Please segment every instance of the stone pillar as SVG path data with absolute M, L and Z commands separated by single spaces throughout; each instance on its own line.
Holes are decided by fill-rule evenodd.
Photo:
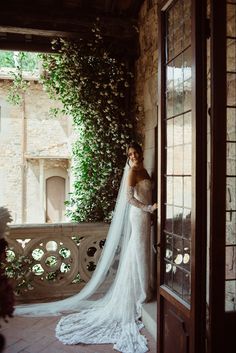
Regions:
M 45 199 L 45 181 L 44 164 L 44 159 L 39 159 L 39 184 L 40 194 L 39 192 L 40 198 L 40 219 L 39 219 L 43 224 L 45 221 L 46 208 Z

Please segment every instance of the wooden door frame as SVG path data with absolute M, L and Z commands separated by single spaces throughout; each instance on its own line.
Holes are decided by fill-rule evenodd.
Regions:
M 206 16 L 206 10 L 207 0 L 193 0 L 193 29 L 192 33 L 193 61 L 195 56 L 195 64 L 192 68 L 193 84 L 193 101 L 192 105 L 193 119 L 193 138 L 193 162 L 196 166 L 193 170 L 193 178 L 195 181 L 193 188 L 193 194 L 195 191 L 195 201 L 193 209 L 193 218 L 195 221 L 192 231 L 195 235 L 192 234 L 192 250 L 194 257 L 192 255 L 192 270 L 191 268 L 192 280 L 191 317 L 194 317 L 191 327 L 194 338 L 191 343 L 190 351 L 197 353 L 205 353 L 206 327 L 206 284 L 207 232 L 207 63 L 207 50 L 206 43 L 208 32 L 208 24 Z
M 210 222 L 210 249 L 209 253 L 210 261 L 209 294 L 209 334 L 208 349 L 209 353 L 220 353 L 225 352 L 230 353 L 235 351 L 235 328 L 236 312 L 225 312 L 225 267 L 226 223 L 226 143 L 227 121 L 227 99 L 226 84 L 227 80 L 226 71 L 226 34 L 227 21 L 226 10 L 226 1 L 216 0 L 211 0 L 211 94 L 211 186 L 210 203 L 211 207 Z
M 193 202 L 191 221 L 192 221 L 191 231 L 192 235 L 191 274 L 192 278 L 191 283 L 191 308 L 189 312 L 190 324 L 190 342 L 189 351 L 192 353 L 205 353 L 206 311 L 206 250 L 207 228 L 206 216 L 207 208 L 207 116 L 206 52 L 206 35 L 207 31 L 206 12 L 206 0 L 192 0 L 192 44 L 193 59 L 196 64 L 192 66 L 193 88 L 192 114 L 193 130 L 193 165 L 195 165 L 192 176 L 193 180 L 193 195 L 195 195 Z M 158 300 L 157 304 L 158 316 L 158 352 L 163 353 L 163 338 L 164 334 L 162 320 L 164 314 L 163 309 L 162 285 L 164 282 L 164 263 L 160 259 L 164 257 L 164 247 L 162 236 L 164 227 L 165 213 L 164 200 L 165 202 L 165 186 L 164 177 L 166 160 L 165 153 L 165 128 L 164 124 L 165 114 L 165 70 L 164 66 L 165 58 L 165 44 L 163 35 L 165 23 L 164 18 L 164 12 L 170 5 L 174 1 L 163 1 L 159 7 L 159 26 L 158 30 L 159 38 L 159 57 L 158 70 L 159 74 L 158 87 L 159 96 L 158 149 L 158 170 L 159 174 L 158 178 L 159 182 L 158 189 L 158 203 L 160 206 L 158 212 L 158 268 L 157 272 L 158 278 Z M 177 306 L 179 310 L 185 310 L 182 302 L 170 294 L 168 299 Z
M 224 325 L 221 324 L 224 317 L 224 292 L 225 270 L 225 212 L 226 202 L 225 198 L 226 152 L 226 89 L 223 88 L 226 81 L 226 48 L 224 44 L 226 39 L 226 27 L 224 24 L 226 16 L 226 7 L 224 1 L 216 0 L 211 0 L 211 97 L 211 181 L 210 206 L 211 210 L 210 217 L 210 245 L 209 254 L 210 258 L 209 295 L 209 349 L 211 353 L 219 353 L 224 351 Z M 219 18 L 221 19 L 221 26 L 217 25 Z

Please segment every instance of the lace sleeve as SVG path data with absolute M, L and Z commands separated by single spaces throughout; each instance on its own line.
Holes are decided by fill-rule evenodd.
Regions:
M 128 186 L 127 189 L 127 197 L 128 203 L 138 208 L 141 208 L 143 211 L 151 213 L 153 212 L 152 207 L 152 205 L 146 205 L 141 202 L 142 201 L 136 200 L 138 199 L 134 197 L 134 187 L 132 186 Z

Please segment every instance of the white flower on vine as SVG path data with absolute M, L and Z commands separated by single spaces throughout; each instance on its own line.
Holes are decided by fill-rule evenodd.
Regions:
M 69 206 L 68 205 L 67 210 L 72 212 L 76 212 L 78 208 L 77 204 L 73 204 L 75 205 Z

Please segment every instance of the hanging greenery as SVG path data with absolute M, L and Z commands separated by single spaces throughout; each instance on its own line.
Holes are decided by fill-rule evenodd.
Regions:
M 62 112 L 73 117 L 74 126 L 78 134 L 78 138 L 72 149 L 72 172 L 74 176 L 74 190 L 70 196 L 70 200 L 66 201 L 67 209 L 67 215 L 71 221 L 109 221 L 111 218 L 126 158 L 126 146 L 132 140 L 136 139 L 135 117 L 130 112 L 130 85 L 132 85 L 133 74 L 129 70 L 125 62 L 114 57 L 105 49 L 98 21 L 92 30 L 91 40 L 87 41 L 83 39 L 76 43 L 61 39 L 54 40 L 53 44 L 56 54 L 46 54 L 41 56 L 43 61 L 44 77 L 42 81 L 51 98 L 58 98 L 62 103 L 63 107 Z M 52 112 L 57 115 L 58 110 Z

